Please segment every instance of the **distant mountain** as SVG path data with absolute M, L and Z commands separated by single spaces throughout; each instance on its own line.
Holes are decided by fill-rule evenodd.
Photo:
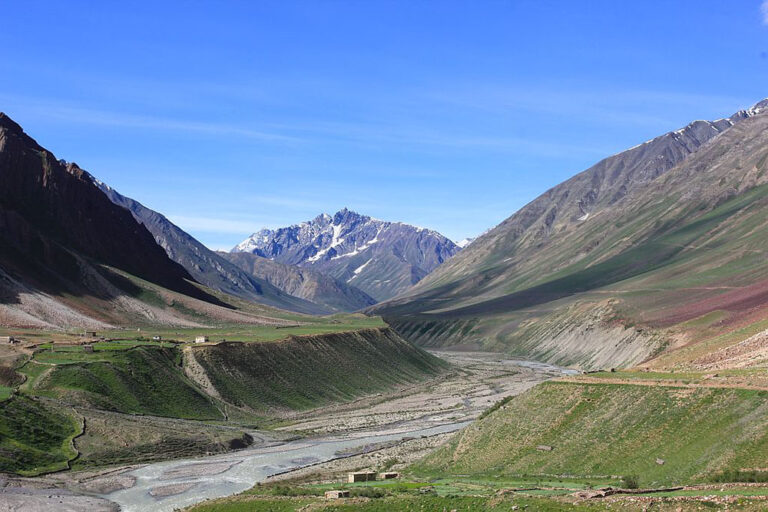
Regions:
M 96 184 L 112 202 L 130 211 L 136 220 L 146 227 L 171 259 L 184 267 L 194 279 L 212 289 L 251 301 L 287 310 L 311 314 L 325 314 L 337 311 L 337 309 L 306 300 L 273 286 L 269 281 L 245 271 L 205 246 L 159 213 L 148 208 L 136 201 L 120 194 L 111 187 L 94 179 Z M 353 309 L 359 309 L 362 305 Z
M 251 253 L 277 262 L 309 268 L 328 275 L 338 280 L 358 288 L 378 301 L 389 299 L 405 291 L 460 250 L 456 244 L 437 232 L 397 222 L 386 222 L 356 213 L 345 208 L 333 215 L 323 214 L 310 221 L 276 230 L 264 229 L 252 235 L 232 249 L 232 253 L 241 252 Z
M 25 133 L 21 127 L 4 114 L 0 112 L 0 324 L 8 326 L 52 327 L 112 324 L 129 318 L 138 322 L 159 322 L 182 325 L 194 325 L 177 307 L 186 302 L 226 316 L 231 306 L 203 290 L 184 268 L 170 259 L 145 227 L 138 223 L 128 211 L 112 203 L 95 185 L 91 176 L 75 164 L 61 161 Z
M 462 249 L 469 245 L 471 243 L 476 239 L 474 238 L 465 238 L 455 243 L 457 246 Z
M 680 343 L 700 341 L 768 315 L 768 267 L 765 263 L 765 242 L 768 238 L 768 128 L 768 100 L 716 122 L 697 121 L 601 161 L 594 166 L 542 194 L 492 230 L 484 234 L 401 297 L 371 309 L 380 314 L 406 338 L 428 345 L 459 344 L 507 351 L 523 356 L 584 367 L 635 364 Z M 703 315 L 711 315 L 712 329 L 704 333 L 691 330 L 711 323 L 685 324 Z
M 322 305 L 333 311 L 351 312 L 356 311 L 375 304 L 376 300 L 357 288 L 310 269 L 276 262 L 251 253 L 240 252 L 236 253 L 219 252 L 219 255 L 242 269 L 255 278 L 265 281 L 288 294 Z

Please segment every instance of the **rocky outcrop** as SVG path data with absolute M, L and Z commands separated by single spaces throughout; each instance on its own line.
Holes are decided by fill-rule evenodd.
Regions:
M 101 300 L 109 300 L 121 295 L 134 296 L 139 294 L 138 286 L 108 268 L 116 269 L 170 290 L 214 304 L 226 306 L 223 302 L 199 288 L 184 268 L 172 261 L 156 243 L 151 234 L 124 209 L 112 203 L 94 184 L 90 175 L 75 164 L 61 161 L 31 138 L 5 114 L 0 113 L 0 268 L 3 277 L 0 281 L 0 299 L 3 305 L 22 303 L 26 292 L 46 294 L 50 297 L 95 297 Z M 100 278 L 109 281 L 108 286 L 96 286 Z M 70 316 L 75 317 L 78 313 L 73 311 Z
M 349 312 L 356 311 L 375 304 L 376 300 L 357 288 L 323 274 L 307 268 L 279 263 L 251 253 L 240 252 L 234 253 L 223 253 L 219 255 L 257 279 L 263 280 L 286 293 L 326 307 L 333 312 Z

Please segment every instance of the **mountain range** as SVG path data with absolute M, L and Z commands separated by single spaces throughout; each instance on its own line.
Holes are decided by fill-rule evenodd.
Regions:
M 638 364 L 667 352 L 663 357 L 698 362 L 703 353 L 693 348 L 720 334 L 748 326 L 767 316 L 768 272 L 764 264 L 768 197 L 768 129 L 767 100 L 718 121 L 697 121 L 605 159 L 546 192 L 482 236 L 397 299 L 372 307 L 405 337 L 428 346 L 461 346 L 505 351 L 527 357 L 586 368 Z
M 24 133 L 23 129 L 6 115 L 0 113 L 0 240 L 0 324 L 21 327 L 57 327 L 118 325 L 137 322 L 195 326 L 200 321 L 224 319 L 249 323 L 275 320 L 260 317 L 286 311 L 316 315 L 360 310 L 378 301 L 355 285 L 368 285 L 386 299 L 418 280 L 458 250 L 454 243 L 434 232 L 397 223 L 385 223 L 345 210 L 308 224 L 318 229 L 314 241 L 318 248 L 306 247 L 307 258 L 280 258 L 279 254 L 215 253 L 159 213 L 113 189 L 73 163 L 60 160 Z M 275 231 L 276 241 L 270 249 L 277 252 L 290 229 Z M 340 257 L 353 268 L 346 272 L 334 261 Z M 285 253 L 299 254 L 301 248 L 290 245 Z M 242 312 L 243 306 L 256 312 L 256 319 Z M 301 240 L 307 233 L 296 233 Z
M 4 114 L 0 116 L 0 317 L 2 325 L 30 327 L 143 324 L 192 325 L 213 321 L 254 323 L 279 322 L 280 311 L 321 314 L 362 309 L 379 314 L 404 337 L 425 346 L 488 349 L 583 368 L 674 363 L 712 366 L 714 359 L 736 357 L 727 343 L 717 341 L 724 333 L 759 333 L 759 323 L 768 317 L 768 273 L 764 266 L 768 177 L 768 99 L 721 120 L 698 121 L 607 158 L 548 191 L 463 248 L 434 231 L 396 222 L 381 221 L 346 209 L 293 226 L 256 232 L 228 253 L 212 252 L 163 216 L 114 191 L 75 164 L 57 159 Z M 759 338 L 738 354 L 742 361 L 768 350 Z
M 405 291 L 459 251 L 459 247 L 449 239 L 434 231 L 397 222 L 388 222 L 362 215 L 344 208 L 333 215 L 323 214 L 310 221 L 278 229 L 263 229 L 255 233 L 232 249 L 232 253 L 251 253 L 277 262 L 311 269 L 334 278 L 357 288 L 378 301 L 389 299 Z

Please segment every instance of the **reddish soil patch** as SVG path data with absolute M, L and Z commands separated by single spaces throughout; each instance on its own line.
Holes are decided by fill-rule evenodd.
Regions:
M 668 311 L 667 314 L 655 320 L 654 324 L 665 327 L 681 323 L 698 317 L 716 310 L 723 310 L 737 314 L 726 321 L 730 324 L 737 323 L 740 318 L 765 307 L 768 303 L 768 278 L 746 287 L 718 294 L 714 296 L 679 306 Z

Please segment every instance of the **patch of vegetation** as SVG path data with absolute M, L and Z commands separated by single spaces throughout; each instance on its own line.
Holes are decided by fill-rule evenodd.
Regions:
M 306 409 L 334 402 L 347 401 L 363 395 L 391 389 L 399 385 L 411 384 L 439 374 L 447 366 L 443 361 L 403 341 L 391 331 L 375 329 L 342 334 L 295 338 L 278 343 L 243 344 L 237 343 L 205 347 L 191 347 L 195 358 L 206 371 L 209 378 L 224 400 L 237 406 L 245 406 L 257 411 L 265 411 L 271 408 Z
M 764 483 L 768 482 L 768 471 L 764 470 L 727 470 L 713 476 L 712 480 L 716 482 Z
M 381 328 L 387 326 L 380 317 L 370 317 L 359 314 L 341 314 L 325 317 L 313 317 L 285 314 L 276 315 L 276 317 L 295 322 L 295 325 L 282 326 L 268 325 L 228 325 L 210 328 L 177 328 L 147 327 L 142 329 L 142 334 L 138 337 L 147 338 L 156 335 L 162 336 L 165 341 L 191 342 L 199 335 L 207 335 L 211 342 L 227 341 L 260 342 L 281 340 L 293 335 L 315 335 L 331 333 L 356 331 L 362 329 Z M 124 342 L 136 341 L 135 332 L 130 334 L 125 330 L 109 330 L 102 333 L 105 337 Z M 150 341 L 146 344 L 158 344 Z
M 478 419 L 482 419 L 488 416 L 499 409 L 512 400 L 513 396 L 508 396 L 496 402 L 489 408 L 482 412 Z
M 72 444 L 73 437 L 81 433 L 81 423 L 71 412 L 53 404 L 20 396 L 16 396 L 0 404 L 0 471 L 30 476 L 69 468 L 68 463 L 78 455 Z
M 133 464 L 178 458 L 187 458 L 209 454 L 222 453 L 249 445 L 252 441 L 251 436 L 240 430 L 222 426 L 211 425 L 200 422 L 143 416 L 129 415 L 89 409 L 78 411 L 85 417 L 86 431 L 75 440 L 75 447 L 81 454 L 71 465 L 75 470 L 89 469 L 120 464 Z
M 211 398 L 202 392 L 189 381 L 178 364 L 179 355 L 177 350 L 157 347 L 137 347 L 126 351 L 97 351 L 91 354 L 80 352 L 61 354 L 45 351 L 35 354 L 36 361 L 54 363 L 49 372 L 35 383 L 34 388 L 25 390 L 30 393 L 57 398 L 76 404 L 90 406 L 105 410 L 190 419 L 224 419 Z
M 592 481 L 614 475 L 637 475 L 638 486 L 677 484 L 714 481 L 716 475 L 743 468 L 763 467 L 768 455 L 768 392 L 742 389 L 712 388 L 694 388 L 550 382 L 541 385 L 511 400 L 506 406 L 467 428 L 449 443 L 415 466 L 414 471 L 423 477 L 463 474 L 476 476 L 567 475 Z
M 0 386 L 4 387 L 13 388 L 17 386 L 22 383 L 23 377 L 13 368 L 9 366 L 0 366 Z
M 628 489 L 637 489 L 640 487 L 639 478 L 637 475 L 625 475 L 622 479 L 622 484 L 623 488 Z
M 189 512 L 295 512 L 301 510 L 309 510 L 327 512 L 414 512 L 421 511 L 494 512 L 516 510 L 524 510 L 540 512 L 604 512 L 616 509 L 617 505 L 628 512 L 638 512 L 648 510 L 649 504 L 636 501 L 624 501 L 619 504 L 596 500 L 575 501 L 557 497 L 537 496 L 519 493 L 510 493 L 497 496 L 444 496 L 417 494 L 400 494 L 365 500 L 354 499 L 328 500 L 321 498 L 280 498 L 261 496 L 241 496 L 208 502 L 189 508 Z M 657 499 L 653 504 L 653 509 L 662 512 L 691 512 L 706 509 L 725 509 L 709 500 L 692 498 L 686 501 Z M 754 512 L 765 509 L 763 500 L 740 499 L 735 505 L 741 511 Z
M 14 389 L 10 387 L 0 386 L 0 402 L 4 401 L 10 398 L 13 394 Z

